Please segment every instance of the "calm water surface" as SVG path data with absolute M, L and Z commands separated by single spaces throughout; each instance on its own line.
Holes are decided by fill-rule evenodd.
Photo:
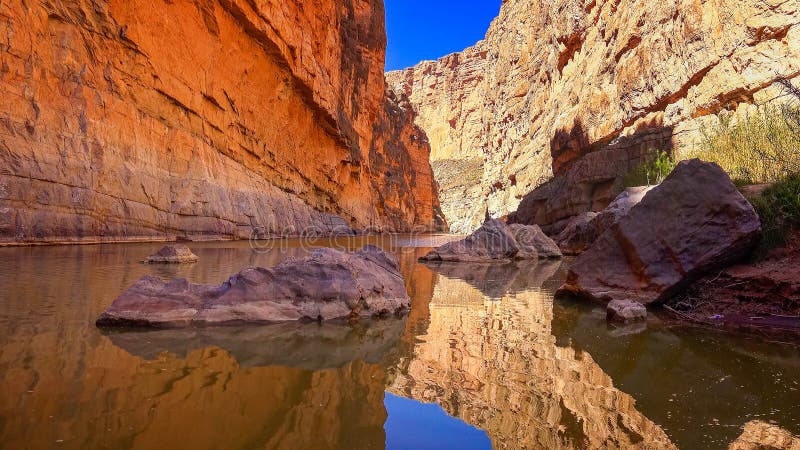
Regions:
M 415 260 L 447 237 L 393 237 L 317 241 L 315 245 L 345 245 L 354 249 L 370 241 L 398 255 L 414 307 L 407 318 L 349 326 L 295 324 L 138 332 L 98 330 L 92 323 L 119 293 L 145 274 L 187 278 L 195 282 L 218 283 L 247 265 L 271 266 L 288 257 L 309 252 L 299 241 L 278 241 L 254 251 L 247 242 L 191 244 L 201 262 L 187 267 L 152 267 L 137 262 L 160 247 L 159 243 L 0 249 L 0 448 L 7 449 L 141 449 L 508 448 L 644 448 L 723 449 L 740 434 L 742 425 L 754 418 L 772 422 L 800 434 L 800 351 L 798 347 L 714 332 L 665 326 L 654 319 L 645 327 L 616 328 L 606 325 L 603 310 L 592 305 L 552 300 L 569 262 L 425 266 Z

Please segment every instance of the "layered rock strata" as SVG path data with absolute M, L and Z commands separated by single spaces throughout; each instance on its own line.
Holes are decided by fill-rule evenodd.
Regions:
M 386 92 L 383 71 L 386 41 L 382 1 L 323 1 L 308 5 L 270 0 L 255 2 L 236 0 L 173 2 L 67 0 L 62 2 L 29 2 L 15 0 L 0 4 L 0 94 L 4 100 L 0 112 L 0 243 L 191 238 L 237 238 L 300 234 L 325 234 L 357 228 L 400 230 L 436 228 L 437 201 L 424 133 L 407 120 L 411 113 Z
M 407 94 L 418 113 L 417 122 L 431 138 L 433 167 L 441 187 L 442 208 L 454 231 L 467 233 L 479 227 L 487 215 L 497 218 L 520 210 L 514 219 L 523 223 L 564 225 L 567 218 L 588 211 L 600 211 L 622 191 L 621 177 L 653 149 L 683 153 L 692 151 L 701 127 L 728 113 L 744 114 L 755 105 L 779 99 L 783 93 L 774 82 L 783 77 L 796 80 L 800 72 L 800 10 L 796 2 L 775 0 L 707 1 L 672 0 L 654 3 L 637 0 L 507 0 L 482 41 L 462 52 L 386 75 L 390 85 Z

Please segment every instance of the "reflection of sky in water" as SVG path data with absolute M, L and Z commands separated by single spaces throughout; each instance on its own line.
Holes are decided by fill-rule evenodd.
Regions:
M 388 415 L 384 428 L 386 432 L 386 448 L 390 450 L 411 449 L 419 450 L 430 449 L 457 449 L 461 450 L 482 449 L 492 449 L 492 443 L 485 432 L 447 414 L 439 405 L 427 404 L 397 396 L 386 392 L 384 402 Z

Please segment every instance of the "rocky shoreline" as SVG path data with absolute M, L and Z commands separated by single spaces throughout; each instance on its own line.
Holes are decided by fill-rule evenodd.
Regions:
M 765 259 L 753 259 L 752 253 L 761 238 L 761 223 L 754 209 L 718 166 L 697 160 L 681 162 L 668 178 L 658 186 L 626 190 L 603 211 L 575 216 L 555 239 L 565 254 L 577 256 L 558 295 L 580 297 L 608 304 L 609 320 L 624 322 L 642 320 L 645 313 L 634 305 L 642 304 L 652 311 L 664 312 L 678 322 L 728 329 L 770 329 L 800 333 L 800 232 L 787 238 L 788 246 L 773 250 Z

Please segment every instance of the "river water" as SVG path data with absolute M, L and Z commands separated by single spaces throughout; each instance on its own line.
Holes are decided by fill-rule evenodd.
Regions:
M 302 242 L 298 240 L 273 241 L 253 247 L 247 242 L 191 243 L 201 262 L 181 267 L 148 266 L 138 263 L 161 244 L 121 244 L 0 249 L 0 449 L 170 449 L 479 448 L 644 448 L 723 449 L 736 438 L 746 422 L 757 419 L 775 423 L 794 433 L 800 433 L 800 350 L 798 346 L 712 331 L 666 325 L 654 317 L 647 326 L 609 327 L 602 309 L 592 304 L 552 299 L 570 261 L 491 265 L 424 265 L 416 262 L 428 249 L 449 239 L 445 236 L 391 236 Z M 249 326 L 157 331 L 106 331 L 95 328 L 94 321 L 119 293 L 145 274 L 187 278 L 193 282 L 220 283 L 245 265 L 271 266 L 290 256 L 303 256 L 311 246 L 359 247 L 369 241 L 398 255 L 413 305 L 408 317 L 349 326 L 332 324 Z

